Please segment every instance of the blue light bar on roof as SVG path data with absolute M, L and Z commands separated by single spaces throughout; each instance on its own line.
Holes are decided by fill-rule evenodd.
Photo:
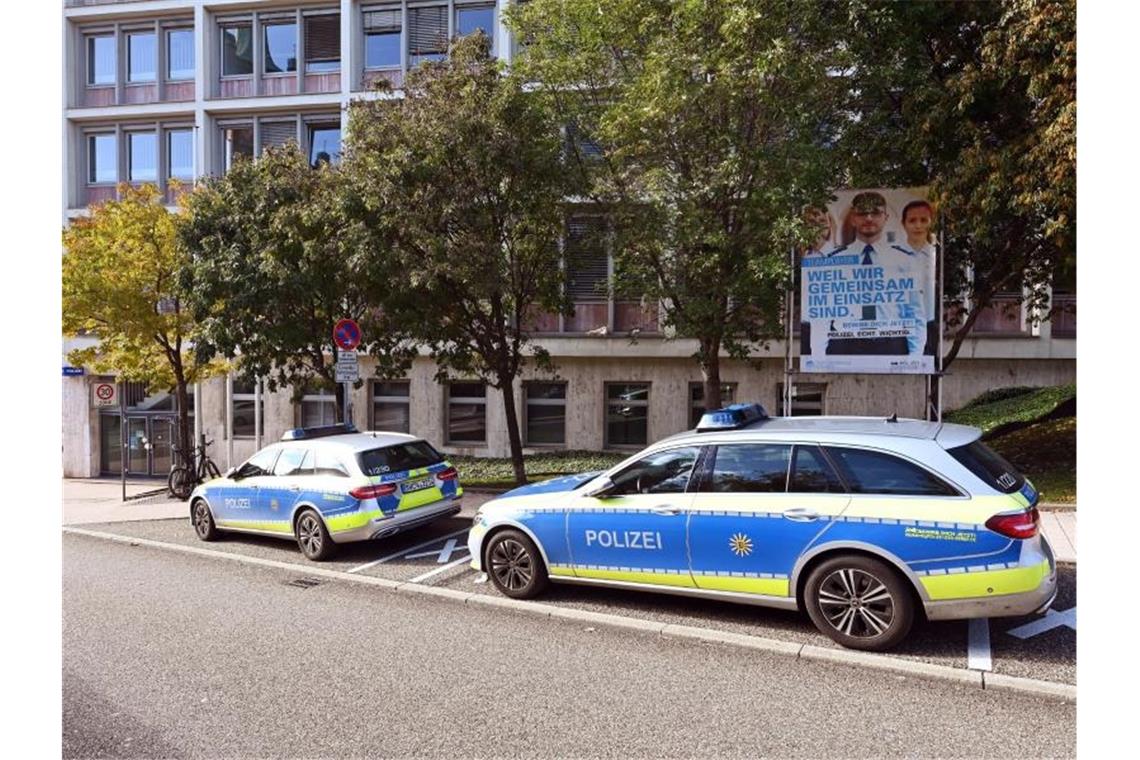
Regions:
M 705 413 L 700 420 L 696 430 L 700 432 L 735 429 L 745 427 L 760 420 L 768 418 L 768 414 L 762 405 L 755 403 L 747 404 L 741 403 Z
M 299 440 L 305 440 L 336 435 L 350 434 L 359 432 L 353 425 L 343 423 L 334 425 L 308 428 L 298 428 L 289 430 L 284 433 L 281 439 L 282 441 Z

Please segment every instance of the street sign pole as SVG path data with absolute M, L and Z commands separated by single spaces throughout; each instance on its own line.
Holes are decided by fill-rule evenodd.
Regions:
M 120 415 L 121 477 L 122 499 L 123 503 L 127 501 L 126 486 L 126 479 L 128 458 L 126 406 L 124 383 L 120 382 L 118 386 L 120 405 Z
M 336 349 L 336 380 L 343 383 L 343 424 L 351 424 L 352 416 L 352 402 L 351 398 L 352 386 L 359 378 L 358 356 L 356 350 L 361 341 L 361 332 L 357 323 L 351 319 L 341 319 L 335 325 L 333 331 L 333 339 Z

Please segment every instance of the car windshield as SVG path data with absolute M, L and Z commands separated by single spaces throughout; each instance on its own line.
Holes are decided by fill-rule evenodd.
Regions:
M 358 454 L 358 460 L 362 471 L 368 476 L 376 476 L 426 467 L 443 461 L 443 456 L 425 441 L 412 441 L 381 448 L 365 451 Z
M 979 440 L 969 444 L 948 449 L 948 453 L 988 485 L 1004 493 L 1012 493 L 1017 491 L 1025 484 L 1025 477 L 1010 463 Z

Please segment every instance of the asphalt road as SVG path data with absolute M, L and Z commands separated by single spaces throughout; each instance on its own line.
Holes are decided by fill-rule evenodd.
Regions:
M 840 647 L 818 631 L 804 614 L 729 603 L 640 592 L 553 584 L 540 600 L 544 603 L 653 621 L 687 625 L 836 649 Z M 319 563 L 320 567 L 404 582 L 410 581 L 468 592 L 500 596 L 491 584 L 481 582 L 465 561 L 466 533 L 475 504 L 464 504 L 464 513 L 386 540 L 345 545 L 331 561 Z M 1008 633 L 1040 617 L 990 619 L 991 669 L 997 674 L 1072 684 L 1076 683 L 1076 630 L 1061 624 L 1023 640 Z M 208 549 L 241 556 L 295 563 L 301 573 L 314 565 L 303 558 L 293 541 L 233 534 L 213 543 L 200 543 L 187 520 L 158 520 L 83 526 L 98 531 Z M 917 624 L 907 639 L 888 656 L 965 669 L 970 666 L 968 626 L 965 620 Z M 1059 566 L 1059 592 L 1053 608 L 1059 612 L 1076 608 L 1076 566 Z M 451 553 L 434 554 L 445 549 L 449 541 L 455 542 Z
M 329 580 L 308 588 L 290 584 L 305 574 L 69 535 L 63 539 L 63 753 L 65 757 L 528 756 L 970 756 L 1070 756 L 1075 754 L 1075 706 L 1071 704 L 716 645 L 499 612 Z

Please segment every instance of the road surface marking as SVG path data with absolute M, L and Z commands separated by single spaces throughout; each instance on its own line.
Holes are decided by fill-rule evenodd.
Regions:
M 973 670 L 992 671 L 992 660 L 990 640 L 988 619 L 969 619 L 968 640 L 968 668 Z
M 1045 617 L 1031 622 L 1010 630 L 1007 633 L 1023 640 L 1058 627 L 1067 626 L 1076 632 L 1076 606 L 1067 610 L 1059 612 L 1051 609 L 1047 610 Z
M 437 563 L 443 564 L 449 561 L 456 548 L 458 542 L 456 538 L 450 538 L 439 551 L 431 550 L 414 554 L 406 554 L 404 559 L 415 559 L 432 556 L 438 556 Z M 466 551 L 465 548 L 460 551 Z
M 469 562 L 469 557 L 466 556 L 462 558 L 423 574 L 414 578 L 410 579 L 409 583 L 419 583 L 436 575 L 463 564 Z M 467 550 L 463 550 L 465 554 Z
M 351 568 L 345 572 L 355 573 L 403 556 L 406 554 L 431 545 L 443 540 L 461 535 L 467 533 L 468 529 L 466 528 L 446 535 L 437 537 L 412 547 L 407 548 L 395 553 L 357 567 Z

